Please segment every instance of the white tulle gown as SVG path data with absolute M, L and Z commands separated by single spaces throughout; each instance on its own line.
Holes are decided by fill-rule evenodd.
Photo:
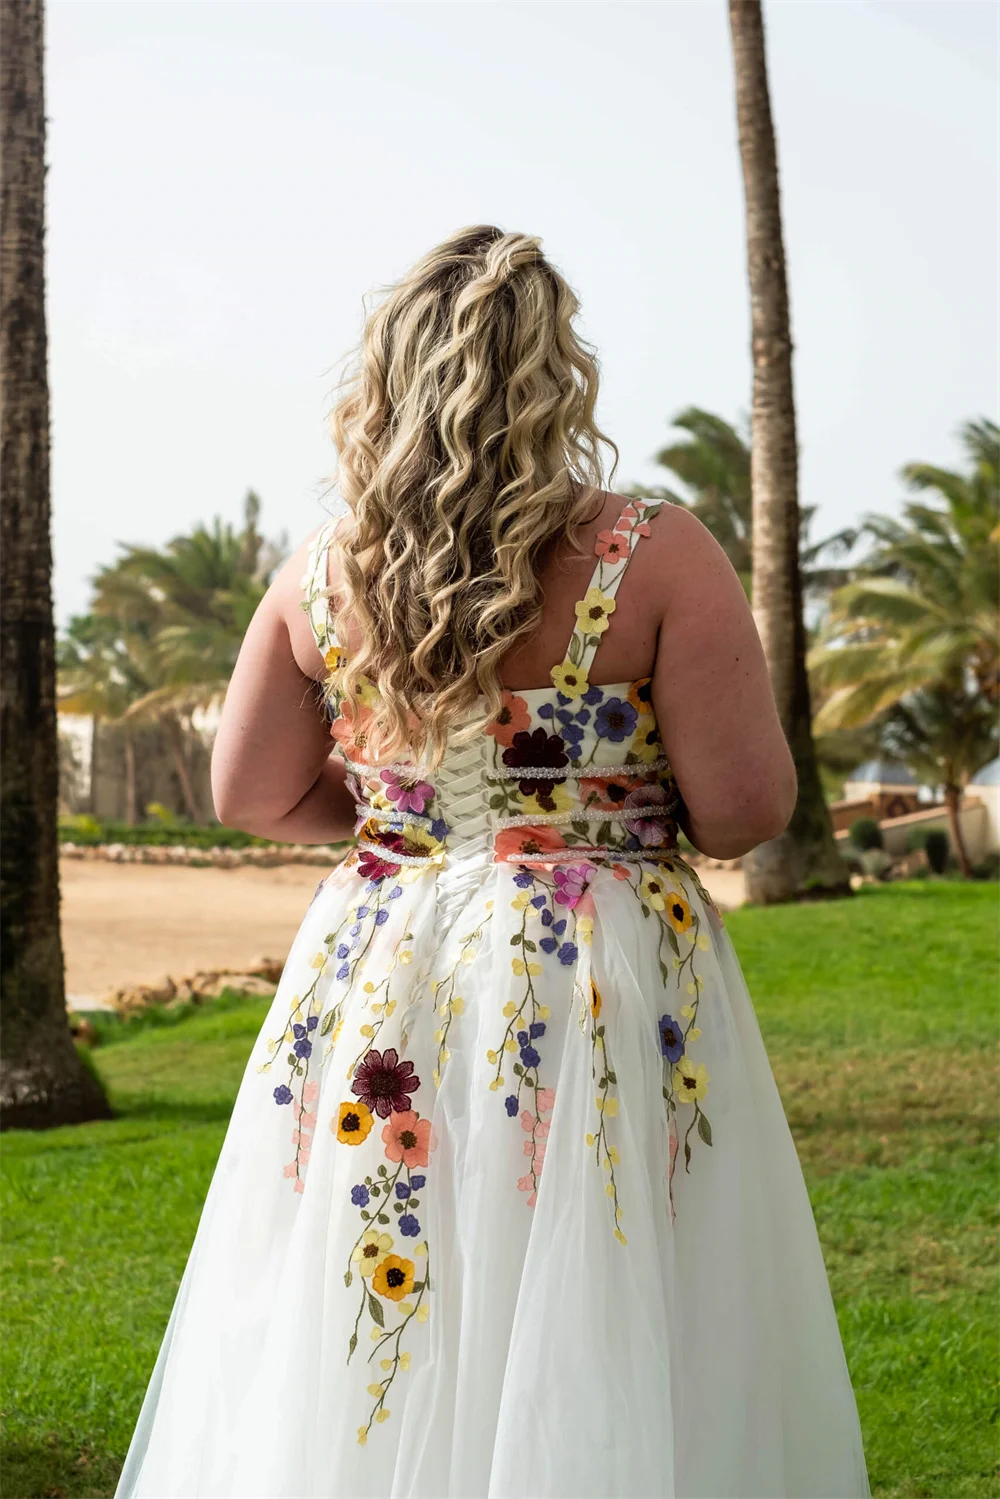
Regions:
M 117 1491 L 117 1499 L 314 1499 L 546 1499 L 550 1496 L 848 1499 L 869 1494 L 857 1412 L 807 1191 L 743 978 L 718 912 L 675 848 L 676 791 L 644 681 L 591 687 L 590 665 L 613 616 L 615 592 L 653 508 L 634 501 L 597 543 L 598 566 L 552 689 L 511 692 L 489 733 L 449 754 L 436 773 L 367 761 L 364 734 L 374 688 L 333 699 L 331 733 L 350 766 L 359 813 L 357 846 L 318 888 L 291 949 L 273 1004 L 251 1055 Z M 328 630 L 325 527 L 314 546 L 303 597 L 332 674 L 344 661 Z

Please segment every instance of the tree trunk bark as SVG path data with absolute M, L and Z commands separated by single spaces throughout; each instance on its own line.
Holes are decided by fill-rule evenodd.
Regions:
M 948 781 L 944 786 L 944 796 L 947 813 L 949 830 L 952 844 L 961 873 L 965 879 L 972 879 L 973 872 L 962 832 L 959 812 L 962 793 L 960 785 Z
M 769 904 L 807 896 L 850 895 L 849 873 L 835 843 L 830 816 L 821 784 L 812 736 L 800 568 L 797 443 L 792 374 L 792 348 L 775 140 L 770 109 L 761 0 L 728 0 L 734 57 L 738 130 L 745 191 L 752 328 L 753 384 L 751 459 L 753 568 L 752 593 L 754 615 L 762 641 L 781 720 L 799 775 L 797 804 L 785 833 L 754 850 L 744 861 L 749 901 Z
M 4 1015 L 0 1061 L 0 1126 L 39 1128 L 110 1116 L 103 1088 L 75 1049 L 67 1024 L 60 924 L 57 826 L 58 774 L 54 631 L 51 590 L 49 412 L 44 254 L 45 208 L 44 15 L 42 0 L 0 0 L 0 418 L 0 729 L 0 978 Z
M 123 726 L 123 738 L 125 769 L 125 819 L 128 826 L 134 826 L 137 821 L 137 800 L 135 746 L 131 729 L 127 722 Z
M 99 758 L 99 735 L 100 721 L 97 715 L 92 715 L 91 720 L 91 736 L 89 760 L 89 774 L 90 780 L 88 798 L 88 803 L 90 815 L 96 817 L 98 813 L 97 790 Z
M 187 815 L 192 822 L 196 824 L 201 820 L 188 767 L 184 753 L 184 738 L 182 724 L 172 713 L 165 720 L 179 780 L 183 799 Z

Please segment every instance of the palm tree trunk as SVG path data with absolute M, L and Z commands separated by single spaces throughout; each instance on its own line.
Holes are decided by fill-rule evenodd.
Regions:
M 0 1061 L 0 1126 L 38 1128 L 107 1116 L 111 1113 L 100 1083 L 77 1054 L 67 1024 L 60 924 L 57 826 L 58 758 L 54 629 L 51 594 L 49 411 L 44 253 L 45 211 L 44 13 L 42 0 L 0 0 L 0 431 L 0 607 L 0 983 L 4 1015 Z
M 128 826 L 135 826 L 137 819 L 137 799 L 135 747 L 132 730 L 126 722 L 123 726 L 123 735 L 125 770 L 125 819 Z
M 166 717 L 165 721 L 174 759 L 186 812 L 190 820 L 194 823 L 201 821 L 188 766 L 184 752 L 184 739 L 183 728 L 178 718 L 171 714 Z
M 795 762 L 799 785 L 797 805 L 785 833 L 758 848 L 744 861 L 749 899 L 756 904 L 785 901 L 808 895 L 849 895 L 848 870 L 837 849 L 818 770 L 812 734 L 800 568 L 797 444 L 792 375 L 792 349 L 775 141 L 770 106 L 760 0 L 728 0 L 734 56 L 738 128 L 745 192 L 752 323 L 753 385 L 751 460 L 753 539 L 753 606 L 781 719 Z
M 950 837 L 959 867 L 964 878 L 971 879 L 973 872 L 961 827 L 960 806 L 962 793 L 960 786 L 952 782 L 946 782 L 944 786 L 944 794 Z
M 97 791 L 99 756 L 99 736 L 100 720 L 96 714 L 91 716 L 91 735 L 89 759 L 89 784 L 88 803 L 90 815 L 96 817 L 98 813 Z

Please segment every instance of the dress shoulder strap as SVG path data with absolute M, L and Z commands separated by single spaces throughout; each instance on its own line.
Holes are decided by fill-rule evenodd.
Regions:
M 627 503 L 613 527 L 598 534 L 594 553 L 599 559 L 586 594 L 575 606 L 576 624 L 562 662 L 551 670 L 551 678 L 555 687 L 567 697 L 578 697 L 589 689 L 589 670 L 615 607 L 615 596 L 633 552 L 640 538 L 649 535 L 649 522 L 662 507 L 662 503 L 633 498 Z
M 332 590 L 327 586 L 328 562 L 328 551 L 340 514 L 326 520 L 313 538 L 307 553 L 307 566 L 301 580 L 303 596 L 299 604 L 307 614 L 317 646 L 326 659 L 334 652 L 339 652 L 339 647 L 333 633 L 329 602 Z M 332 667 L 337 663 L 329 658 L 326 664 Z

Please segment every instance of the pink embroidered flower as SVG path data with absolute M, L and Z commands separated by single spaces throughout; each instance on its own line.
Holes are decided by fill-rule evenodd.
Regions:
M 628 537 L 622 533 L 608 529 L 598 533 L 595 549 L 595 554 L 600 558 L 609 562 L 616 562 L 628 553 L 629 546 Z
M 629 870 L 627 866 L 620 864 L 615 864 L 611 867 L 614 878 L 620 881 L 624 881 L 629 879 Z
M 643 522 L 634 526 L 633 529 L 636 534 L 647 538 L 651 533 L 651 531 L 649 523 Z
M 414 776 L 410 776 L 385 769 L 381 774 L 381 779 L 385 786 L 387 799 L 395 804 L 400 811 L 408 811 L 420 814 L 424 812 L 426 805 L 435 795 L 434 788 L 431 784 Z
M 664 839 L 665 808 L 667 799 L 663 786 L 649 785 L 630 792 L 625 800 L 623 810 L 627 811 L 634 810 L 634 816 L 624 818 L 625 827 L 636 836 L 644 847 L 662 843 Z
M 553 876 L 556 887 L 554 898 L 555 902 L 569 908 L 577 907 L 595 868 L 592 864 L 585 863 L 555 870 Z
M 387 1159 L 393 1162 L 403 1162 L 407 1167 L 428 1166 L 429 1152 L 435 1142 L 431 1142 L 431 1122 L 429 1118 L 420 1118 L 415 1110 L 402 1113 L 392 1113 L 382 1133 Z
M 314 1081 L 306 1082 L 303 1088 L 302 1097 L 303 1104 L 309 1104 L 315 1102 L 318 1098 L 320 1089 L 318 1083 Z
M 566 848 L 565 841 L 555 828 L 545 824 L 538 824 L 505 829 L 496 835 L 494 843 L 494 862 L 516 861 L 524 857 L 532 858 Z
M 363 761 L 367 747 L 369 730 L 372 717 L 371 710 L 350 701 L 345 701 L 338 716 L 331 722 L 330 733 L 348 759 Z
M 548 1113 L 553 1109 L 555 1096 L 554 1089 L 550 1088 L 541 1088 L 536 1090 L 535 1094 L 537 1107 L 540 1113 Z

